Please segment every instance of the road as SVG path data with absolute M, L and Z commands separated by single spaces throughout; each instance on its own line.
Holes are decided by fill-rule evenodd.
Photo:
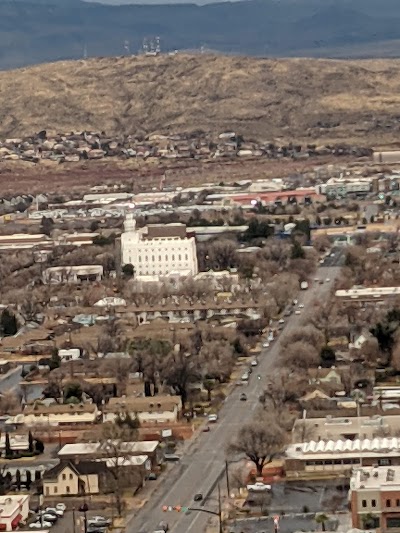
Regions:
M 259 365 L 257 371 L 251 374 L 248 386 L 235 388 L 232 393 L 225 401 L 220 411 L 218 420 L 209 433 L 202 433 L 195 442 L 195 444 L 173 469 L 158 490 L 140 512 L 127 525 L 127 533 L 153 533 L 162 520 L 169 524 L 171 533 L 199 533 L 204 531 L 211 515 L 205 513 L 192 511 L 188 515 L 174 511 L 164 513 L 161 506 L 193 506 L 193 495 L 201 492 L 205 499 L 201 504 L 206 509 L 216 510 L 214 494 L 216 485 L 223 474 L 225 466 L 225 451 L 227 443 L 232 439 L 243 424 L 251 419 L 259 405 L 258 399 L 264 388 L 264 382 L 277 366 L 280 352 L 280 336 L 300 326 L 307 314 L 311 312 L 314 302 L 324 302 L 334 282 L 340 271 L 340 267 L 320 265 L 314 278 L 330 281 L 322 284 L 312 282 L 308 290 L 299 292 L 298 302 L 305 304 L 301 315 L 292 315 L 285 319 L 284 329 L 270 347 L 264 350 L 259 357 Z M 241 402 L 238 397 L 245 391 L 247 395 L 247 402 Z M 257 380 L 257 372 L 264 378 Z

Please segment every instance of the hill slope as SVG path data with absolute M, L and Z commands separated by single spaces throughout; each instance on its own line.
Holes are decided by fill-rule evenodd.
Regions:
M 226 56 L 185 55 L 172 56 L 92 59 L 84 61 L 61 62 L 7 72 L 0 72 L 0 136 L 15 136 L 45 129 L 51 131 L 104 130 L 110 133 L 165 132 L 201 129 L 208 131 L 236 130 L 250 136 L 268 140 L 280 136 L 286 139 L 321 140 L 354 140 L 362 144 L 395 141 L 400 129 L 400 60 L 350 61 L 295 59 L 273 60 Z
M 398 44 L 389 45 L 400 38 L 400 1 L 392 0 L 253 0 L 213 3 L 202 7 L 194 4 L 144 5 L 107 5 L 71 0 L 0 0 L 1 15 L 0 24 L 0 69 L 13 68 L 41 62 L 82 58 L 85 48 L 90 57 L 124 54 L 124 42 L 129 41 L 130 52 L 137 53 L 145 37 L 160 35 L 163 51 L 199 49 L 203 47 L 228 53 L 276 56 L 373 57 L 390 49 L 390 55 L 400 55 Z

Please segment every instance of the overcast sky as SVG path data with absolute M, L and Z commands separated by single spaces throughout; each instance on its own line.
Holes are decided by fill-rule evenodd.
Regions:
M 201 5 L 209 3 L 212 3 L 224 1 L 237 1 L 235 0 L 84 0 L 87 1 L 95 1 L 99 3 L 107 4 L 111 5 L 142 4 L 162 4 L 166 3 L 171 4 L 185 3 L 189 3 Z

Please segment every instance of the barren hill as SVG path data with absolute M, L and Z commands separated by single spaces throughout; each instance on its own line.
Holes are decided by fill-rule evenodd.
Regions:
M 279 137 L 289 140 L 305 140 L 310 142 L 347 141 L 362 144 L 383 144 L 397 140 L 400 128 L 400 60 L 337 61 L 333 60 L 299 59 L 276 60 L 226 56 L 177 54 L 173 56 L 92 59 L 83 61 L 66 61 L 0 73 L 0 137 L 6 137 L 29 134 L 44 129 L 51 131 L 101 130 L 119 134 L 202 130 L 216 132 L 234 129 L 248 137 L 269 140 Z

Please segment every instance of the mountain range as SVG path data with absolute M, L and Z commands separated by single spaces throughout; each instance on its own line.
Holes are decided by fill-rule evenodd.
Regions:
M 195 4 L 135 5 L 112 5 L 74 0 L 0 0 L 0 69 L 7 69 L 45 62 L 87 57 L 114 56 L 138 53 L 145 37 L 160 36 L 162 51 L 198 51 L 202 49 L 215 52 L 272 57 L 334 57 L 339 58 L 400 57 L 400 1 L 393 0 L 255 0 L 215 3 L 200 6 Z

